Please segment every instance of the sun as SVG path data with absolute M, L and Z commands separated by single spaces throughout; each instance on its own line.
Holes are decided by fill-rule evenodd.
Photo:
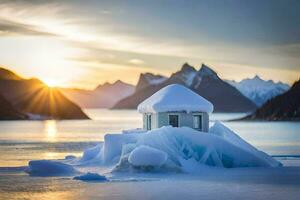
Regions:
M 43 82 L 49 87 L 55 87 L 59 85 L 58 81 L 57 81 L 53 79 L 50 79 L 46 78 L 48 79 L 43 79 Z

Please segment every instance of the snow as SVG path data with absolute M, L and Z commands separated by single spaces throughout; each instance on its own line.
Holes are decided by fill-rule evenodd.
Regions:
M 194 67 L 191 66 L 187 63 L 185 63 L 182 67 L 180 71 L 176 72 L 172 77 L 176 77 L 176 79 L 178 79 L 182 81 L 186 86 L 190 87 L 192 84 L 197 72 Z
M 128 159 L 129 163 L 133 165 L 134 166 L 150 166 L 154 167 L 158 166 L 158 167 L 162 165 L 166 162 L 167 158 L 167 154 L 164 152 L 154 148 L 148 146 L 142 145 L 133 150 L 130 154 Z
M 160 78 L 149 80 L 148 79 L 149 84 L 153 85 L 157 85 L 165 81 L 166 80 L 168 79 L 166 77 L 162 77 Z
M 146 73 L 145 75 L 144 73 L 144 76 L 148 84 L 153 85 L 157 85 L 167 80 L 167 77 L 166 77 L 159 75 L 155 75 L 150 73 Z
M 76 176 L 72 179 L 76 180 L 89 181 L 105 182 L 109 180 L 104 176 L 100 175 L 97 173 L 91 173 L 89 172 L 82 175 Z
M 289 85 L 280 82 L 276 83 L 274 81 L 270 80 L 266 81 L 261 79 L 259 76 L 255 76 L 254 78 L 250 79 L 245 79 L 239 82 L 231 81 L 226 81 L 230 84 L 235 87 L 245 96 L 252 100 L 256 105 L 260 106 L 266 102 L 268 100 L 285 92 L 290 88 Z
M 30 175 L 35 176 L 62 176 L 60 175 L 66 176 L 70 176 L 76 174 L 77 172 L 73 166 L 57 161 L 45 160 L 32 160 L 34 161 L 30 161 L 29 164 L 28 169 L 26 170 Z
M 142 102 L 138 107 L 138 111 L 141 113 L 151 113 L 164 112 L 173 111 L 200 112 L 204 112 L 211 113 L 213 110 L 213 105 L 209 101 L 197 94 L 191 90 L 181 85 L 177 84 L 173 84 L 165 87 L 160 90 Z
M 187 72 L 182 74 L 184 81 L 187 86 L 191 86 L 195 77 L 196 77 L 197 73 L 193 71 L 189 71 L 191 72 Z

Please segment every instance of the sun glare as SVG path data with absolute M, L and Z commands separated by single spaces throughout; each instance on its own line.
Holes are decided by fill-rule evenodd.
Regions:
M 51 141 L 55 140 L 56 135 L 57 131 L 56 122 L 55 120 L 47 120 L 44 125 L 45 125 L 44 129 L 47 135 L 46 136 L 47 139 Z
M 58 86 L 58 81 L 57 81 L 53 79 L 43 79 L 43 82 L 49 87 L 54 87 Z

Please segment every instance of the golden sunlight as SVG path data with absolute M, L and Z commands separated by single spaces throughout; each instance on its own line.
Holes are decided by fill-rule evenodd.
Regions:
M 56 137 L 57 132 L 56 121 L 54 120 L 46 120 L 44 126 L 45 126 L 44 130 L 45 130 L 47 140 L 54 141 Z
M 43 82 L 49 87 L 54 87 L 59 86 L 59 81 L 52 79 L 46 78 L 48 79 L 43 79 Z

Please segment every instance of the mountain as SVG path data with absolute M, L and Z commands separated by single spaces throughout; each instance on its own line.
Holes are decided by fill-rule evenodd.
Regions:
M 52 88 L 47 87 L 44 83 L 39 80 L 35 78 L 29 79 L 25 79 L 6 69 L 0 67 L 0 94 L 17 110 L 22 113 L 34 116 L 38 115 L 42 118 L 61 119 L 88 119 L 87 115 L 82 111 L 80 107 L 75 104 L 63 95 L 58 89 Z
M 136 91 L 141 90 L 151 85 L 156 85 L 161 83 L 165 81 L 166 79 L 167 81 L 167 77 L 160 75 L 155 75 L 151 73 L 142 73 L 140 76 L 139 80 L 137 84 Z
M 235 87 L 244 95 L 253 101 L 257 106 L 261 106 L 262 105 L 268 100 L 285 92 L 290 88 L 288 84 L 283 84 L 285 83 L 279 82 L 275 83 L 274 81 L 270 80 L 266 81 L 261 79 L 259 76 L 255 76 L 254 78 L 250 79 L 245 79 L 239 82 L 231 81 L 226 81 Z
M 13 107 L 0 93 L 0 120 L 14 120 L 27 119 L 28 117 L 28 116 L 20 112 Z
M 93 90 L 72 89 L 64 88 L 60 88 L 60 91 L 70 99 L 75 102 L 79 105 L 84 108 L 110 108 L 116 103 L 120 100 L 133 94 L 135 90 L 135 86 L 125 83 L 119 80 L 114 83 L 106 83 L 102 85 L 100 85 Z
M 294 83 L 292 87 L 286 92 L 273 98 L 269 100 L 260 108 L 256 110 L 256 112 L 251 115 L 250 115 L 243 119 L 250 120 L 270 120 L 274 121 L 281 120 L 289 120 L 300 121 L 300 80 L 298 80 L 298 81 Z
M 254 103 L 243 95 L 234 87 L 224 81 L 218 77 L 217 73 L 207 66 L 203 64 L 199 71 L 198 71 L 187 63 L 185 63 L 180 70 L 173 74 L 168 78 L 162 82 L 158 84 L 146 86 L 143 90 L 136 90 L 134 94 L 130 96 L 119 101 L 113 108 L 116 109 L 135 109 L 137 105 L 160 89 L 168 85 L 176 83 L 186 86 L 210 101 L 214 104 L 214 112 L 248 112 L 253 111 L 257 108 Z M 137 85 L 137 89 L 142 86 Z M 140 79 L 143 78 L 141 74 Z
M 6 69 L 2 67 L 0 67 L 0 79 L 5 80 L 22 80 L 22 78 L 18 75 L 9 70 Z

